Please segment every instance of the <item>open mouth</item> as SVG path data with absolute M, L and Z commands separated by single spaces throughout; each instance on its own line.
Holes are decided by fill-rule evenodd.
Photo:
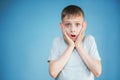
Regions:
M 71 37 L 76 37 L 76 35 L 71 35 Z

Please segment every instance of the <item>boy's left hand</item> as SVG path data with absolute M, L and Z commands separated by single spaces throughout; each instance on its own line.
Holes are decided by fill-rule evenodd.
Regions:
M 79 44 L 80 46 L 84 37 L 84 35 L 86 28 L 86 23 L 84 21 L 83 24 L 81 31 L 80 31 L 78 36 L 75 42 L 75 43 L 76 48 Z

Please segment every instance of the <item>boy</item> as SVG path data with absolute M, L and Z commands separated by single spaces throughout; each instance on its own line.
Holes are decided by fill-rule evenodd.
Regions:
M 94 80 L 94 76 L 97 77 L 99 77 L 101 73 L 101 61 L 97 48 L 96 43 L 94 37 L 90 35 L 86 35 L 84 36 L 85 31 L 86 27 L 86 23 L 84 20 L 84 14 L 83 10 L 79 7 L 74 5 L 70 5 L 66 7 L 65 7 L 62 12 L 61 19 L 62 17 L 62 22 L 60 23 L 60 27 L 62 31 L 63 35 L 63 37 L 59 37 L 54 40 L 52 50 L 51 48 L 51 53 L 48 60 L 49 62 L 49 72 L 52 77 L 56 79 L 54 80 Z

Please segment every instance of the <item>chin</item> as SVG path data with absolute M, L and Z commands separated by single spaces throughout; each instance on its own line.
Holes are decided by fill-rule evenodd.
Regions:
M 71 39 L 75 42 L 77 40 L 73 39 Z
M 76 39 L 76 38 L 69 37 L 73 40 L 71 41 L 74 41 L 75 43 Z

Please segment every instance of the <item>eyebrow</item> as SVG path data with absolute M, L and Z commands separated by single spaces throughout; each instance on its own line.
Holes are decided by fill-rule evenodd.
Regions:
M 75 21 L 74 22 L 78 23 L 81 23 L 83 21 Z M 64 22 L 72 22 L 74 21 L 63 21 Z

